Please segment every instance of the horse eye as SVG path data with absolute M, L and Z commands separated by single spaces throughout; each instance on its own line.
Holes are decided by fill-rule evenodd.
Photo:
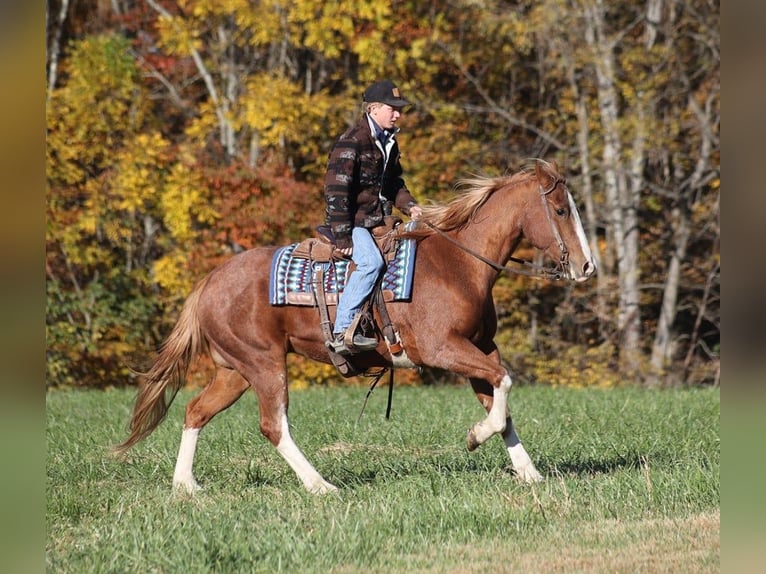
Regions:
M 557 215 L 562 217 L 566 215 L 567 211 L 565 208 L 559 208 L 555 211 Z

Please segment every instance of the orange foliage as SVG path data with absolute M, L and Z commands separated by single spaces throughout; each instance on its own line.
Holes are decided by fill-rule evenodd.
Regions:
M 324 221 L 324 206 L 321 188 L 295 179 L 286 168 L 277 166 L 263 166 L 256 170 L 240 164 L 233 164 L 228 166 L 208 169 L 205 175 L 205 181 L 210 190 L 212 207 L 220 217 L 214 226 L 202 231 L 199 242 L 193 246 L 190 256 L 195 272 L 201 276 L 238 251 L 265 245 L 285 245 L 314 234 L 313 229 Z

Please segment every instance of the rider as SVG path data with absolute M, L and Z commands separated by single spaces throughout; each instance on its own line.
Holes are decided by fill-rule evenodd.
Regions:
M 363 117 L 337 139 L 329 155 L 324 185 L 326 221 L 333 233 L 336 247 L 343 255 L 350 256 L 357 268 L 350 276 L 338 303 L 332 345 L 334 352 L 346 354 L 374 349 L 378 340 L 358 334 L 352 336 L 352 349 L 344 343 L 345 333 L 365 301 L 369 297 L 384 266 L 384 260 L 369 230 L 383 224 L 385 214 L 389 214 L 392 204 L 414 220 L 423 213 L 402 179 L 399 148 L 395 136 L 399 130 L 395 125 L 401 114 L 402 107 L 411 103 L 402 97 L 397 86 L 391 80 L 381 80 L 370 85 L 363 93 Z

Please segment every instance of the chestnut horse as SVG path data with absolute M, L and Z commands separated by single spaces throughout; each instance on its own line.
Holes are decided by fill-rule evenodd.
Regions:
M 596 271 L 576 205 L 555 163 L 534 160 L 533 165 L 510 176 L 463 180 L 464 191 L 446 204 L 425 206 L 412 234 L 418 241 L 411 301 L 387 303 L 389 316 L 398 330 L 404 351 L 392 354 L 382 337 L 377 349 L 353 356 L 355 364 L 364 368 L 432 366 L 466 377 L 488 415 L 468 430 L 468 450 L 473 450 L 497 433 L 503 437 L 515 473 L 526 483 L 543 479 L 519 440 L 508 412 L 507 401 L 512 382 L 493 340 L 497 326 L 491 288 L 523 238 L 555 261 L 563 277 L 583 282 Z M 258 247 L 234 256 L 200 281 L 186 301 L 178 321 L 140 385 L 131 420 L 129 437 L 114 449 L 120 454 L 151 433 L 164 418 L 192 360 L 200 353 L 209 353 L 216 368 L 212 381 L 188 403 L 173 480 L 174 488 L 192 492 L 200 488 L 191 471 L 200 430 L 218 413 L 232 405 L 250 387 L 258 396 L 261 433 L 271 442 L 310 492 L 321 493 L 337 490 L 311 464 L 291 437 L 288 422 L 288 386 L 285 355 L 295 353 L 330 364 L 316 308 L 295 306 L 271 306 L 269 300 L 270 263 L 277 247 Z

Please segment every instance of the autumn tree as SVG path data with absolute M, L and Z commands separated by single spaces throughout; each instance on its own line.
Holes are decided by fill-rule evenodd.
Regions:
M 50 94 L 48 119 L 47 262 L 48 314 L 47 328 L 49 377 L 56 381 L 77 383 L 76 378 L 92 380 L 109 375 L 124 382 L 129 370 L 121 361 L 134 347 L 146 344 L 148 334 L 163 325 L 155 323 L 162 305 L 151 295 L 159 286 L 177 295 L 191 286 L 192 278 L 188 273 L 184 249 L 193 239 L 195 222 L 211 222 L 216 214 L 209 208 L 205 189 L 199 185 L 199 174 L 190 168 L 191 158 L 171 154 L 171 144 L 153 127 L 154 122 L 139 71 L 129 53 L 127 41 L 118 35 L 88 37 L 72 47 L 67 84 Z M 83 372 L 71 372 L 71 365 L 82 365 Z

